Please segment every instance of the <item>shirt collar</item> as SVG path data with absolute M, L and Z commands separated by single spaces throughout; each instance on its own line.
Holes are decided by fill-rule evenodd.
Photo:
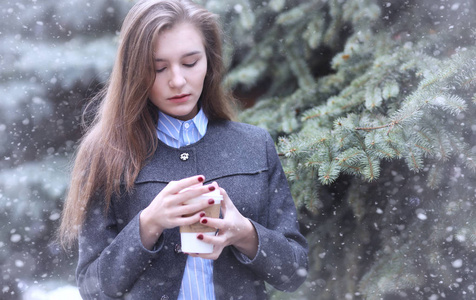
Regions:
M 208 119 L 202 109 L 200 109 L 196 116 L 192 119 L 192 120 L 199 132 L 202 137 L 205 135 L 207 129 Z
M 181 126 L 186 122 L 193 122 L 193 123 L 202 137 L 205 135 L 208 123 L 208 119 L 202 109 L 200 109 L 196 116 L 191 120 L 187 121 L 183 121 L 175 118 L 166 114 L 159 110 L 159 113 L 157 129 L 163 133 L 175 139 L 176 140 L 180 140 L 180 136 Z

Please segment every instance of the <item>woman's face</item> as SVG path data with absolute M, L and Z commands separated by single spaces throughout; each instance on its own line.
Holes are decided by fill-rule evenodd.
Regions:
M 202 92 L 205 77 L 207 70 L 207 60 L 202 36 L 199 30 L 194 26 L 188 23 L 180 23 L 160 33 L 156 41 L 154 51 L 156 77 L 150 93 L 149 98 L 158 109 L 167 114 L 181 120 L 188 120 L 193 118 L 197 114 L 198 110 L 197 103 Z

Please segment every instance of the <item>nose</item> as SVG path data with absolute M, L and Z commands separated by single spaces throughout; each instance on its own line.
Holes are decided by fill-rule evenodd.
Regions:
M 171 76 L 169 82 L 170 89 L 171 88 L 175 88 L 179 89 L 185 85 L 186 84 L 186 80 L 184 75 L 179 67 L 175 67 L 173 68 L 172 69 Z

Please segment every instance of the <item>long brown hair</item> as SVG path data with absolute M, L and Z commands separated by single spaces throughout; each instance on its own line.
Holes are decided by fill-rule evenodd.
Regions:
M 92 122 L 87 128 L 76 153 L 70 186 L 66 199 L 59 231 L 60 242 L 66 247 L 71 246 L 77 238 L 90 200 L 96 193 L 100 193 L 108 208 L 112 196 L 120 194 L 122 186 L 127 193 L 132 190 L 137 176 L 147 159 L 152 156 L 158 145 L 156 132 L 157 116 L 157 109 L 147 97 L 155 79 L 154 58 L 154 45 L 160 32 L 171 28 L 178 23 L 187 22 L 197 27 L 202 32 L 208 67 L 200 102 L 206 116 L 211 120 L 229 120 L 234 118 L 232 106 L 233 99 L 230 93 L 223 88 L 222 83 L 224 72 L 222 53 L 222 35 L 217 16 L 190 1 L 184 0 L 140 0 L 132 7 L 123 22 L 119 42 L 118 52 L 109 81 L 101 92 L 92 99 L 101 102 Z

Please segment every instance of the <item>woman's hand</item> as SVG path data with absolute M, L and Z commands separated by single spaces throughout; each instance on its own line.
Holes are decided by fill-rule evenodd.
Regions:
M 191 256 L 209 259 L 217 259 L 225 247 L 231 245 L 238 249 L 242 253 L 252 259 L 255 257 L 258 247 L 258 239 L 256 231 L 252 223 L 240 213 L 231 200 L 224 189 L 220 188 L 220 192 L 223 197 L 221 207 L 223 219 L 213 218 L 209 218 L 205 216 L 200 218 L 201 225 L 202 224 L 219 230 L 217 236 L 211 236 L 198 233 L 197 238 L 203 241 L 214 245 L 214 249 L 212 253 L 208 254 L 198 254 L 190 253 Z
M 151 250 L 164 230 L 167 229 L 185 225 L 190 225 L 197 222 L 205 215 L 203 209 L 211 205 L 207 200 L 200 201 L 192 204 L 185 205 L 185 202 L 191 199 L 214 190 L 215 186 L 210 185 L 206 186 L 201 186 L 205 179 L 203 175 L 199 175 L 176 181 L 172 181 L 166 186 L 140 214 L 140 234 L 141 240 L 145 248 Z M 185 191 L 182 190 L 192 188 Z

